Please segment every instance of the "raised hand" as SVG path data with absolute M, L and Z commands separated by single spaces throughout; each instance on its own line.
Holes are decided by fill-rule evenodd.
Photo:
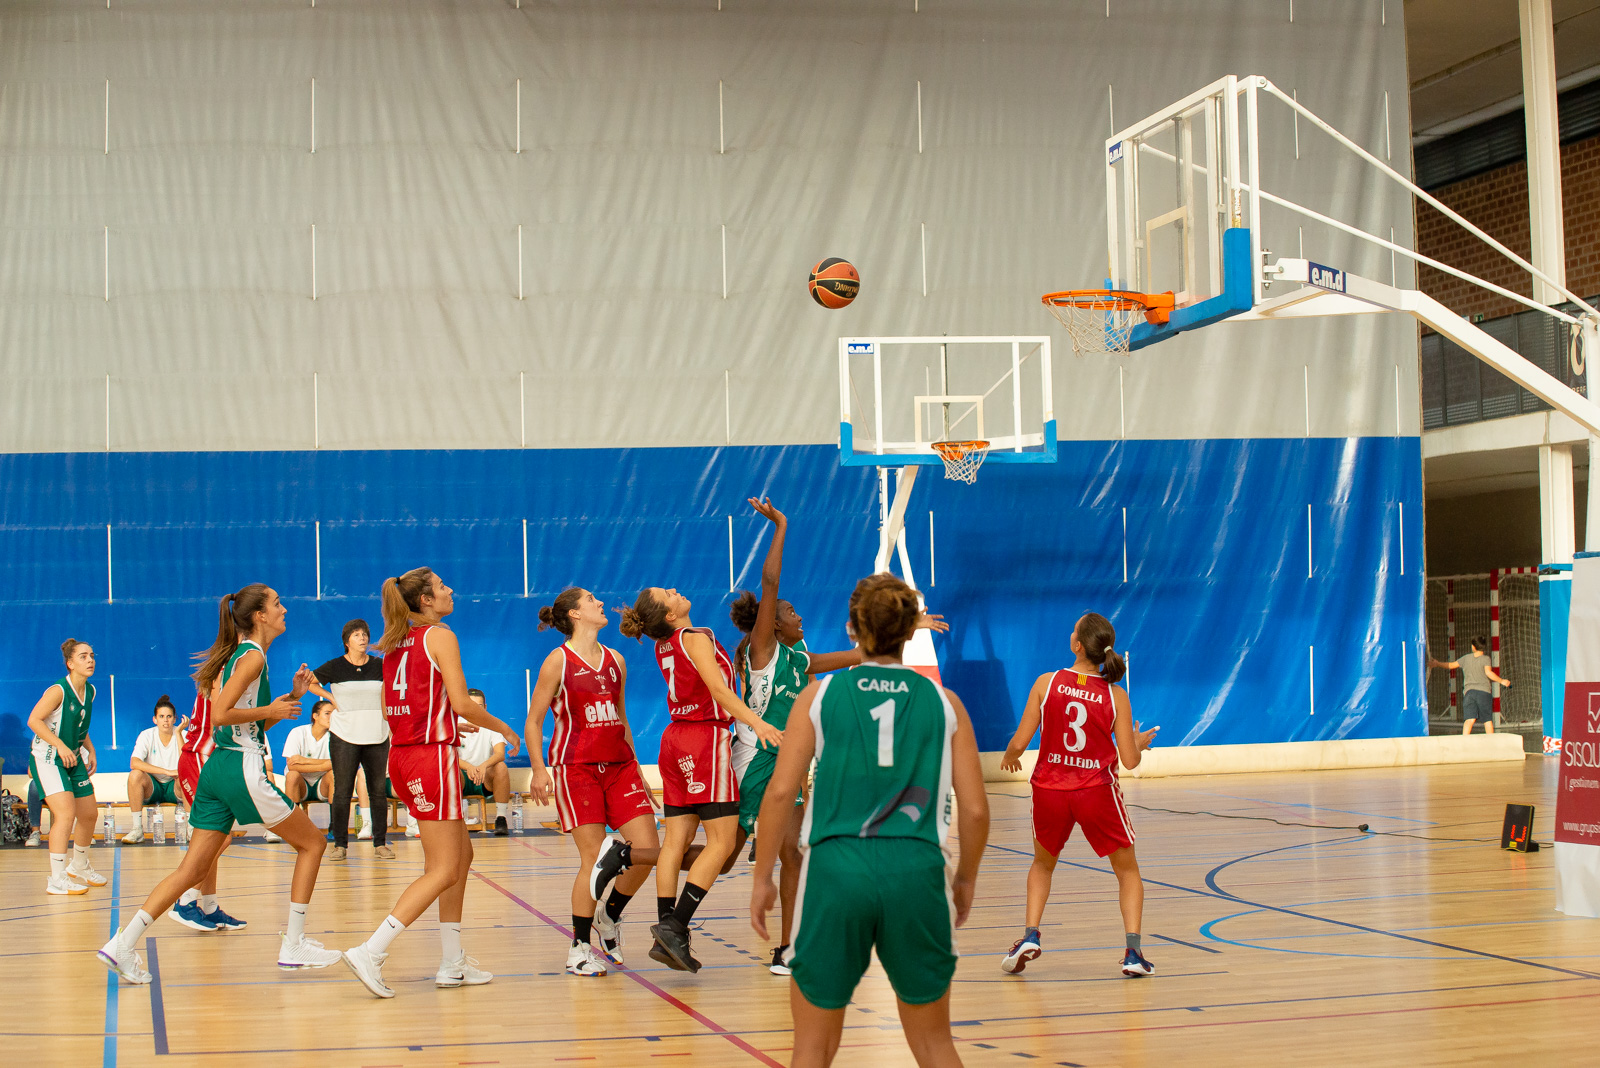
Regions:
M 766 498 L 758 499 L 749 497 L 748 502 L 752 508 L 775 524 L 781 526 L 786 525 L 786 516 Z
M 915 625 L 915 629 L 926 629 L 941 633 L 949 632 L 950 627 L 942 615 L 923 612 L 918 618 Z
M 1141 752 L 1152 747 L 1155 736 L 1160 729 L 1159 724 L 1146 731 L 1140 731 L 1140 725 L 1138 721 L 1135 721 L 1135 729 L 1138 747 Z

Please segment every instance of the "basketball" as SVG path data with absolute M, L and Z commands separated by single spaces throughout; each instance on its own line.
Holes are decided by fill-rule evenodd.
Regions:
M 855 299 L 860 289 L 860 279 L 856 268 L 843 258 L 829 257 L 820 262 L 812 269 L 809 280 L 809 290 L 814 300 L 825 308 L 836 309 L 845 307 Z

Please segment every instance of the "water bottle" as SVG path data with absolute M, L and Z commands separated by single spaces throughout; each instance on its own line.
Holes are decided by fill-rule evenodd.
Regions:
M 165 839 L 162 814 L 160 809 L 157 807 L 152 824 L 152 833 L 154 844 L 164 844 Z
M 114 810 L 112 804 L 108 802 L 104 806 L 103 828 L 104 844 L 108 846 L 114 845 L 116 829 Z
M 513 795 L 511 812 L 512 812 L 511 826 L 512 832 L 520 834 L 523 830 L 523 819 L 522 796 L 519 792 Z
M 180 808 L 175 811 L 175 843 L 181 846 L 188 844 L 188 830 L 186 813 Z

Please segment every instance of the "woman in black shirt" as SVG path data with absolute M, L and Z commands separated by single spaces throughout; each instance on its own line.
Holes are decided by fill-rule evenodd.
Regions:
M 370 632 L 366 621 L 354 618 L 343 626 L 344 653 L 315 669 L 317 684 L 310 689 L 335 705 L 331 723 L 329 751 L 334 777 L 334 794 L 329 815 L 335 843 L 324 858 L 335 863 L 346 859 L 349 830 L 349 809 L 358 768 L 364 769 L 366 786 L 371 802 L 374 853 L 378 859 L 395 859 L 394 850 L 386 844 L 387 808 L 384 797 L 390 734 L 383 710 L 382 691 L 382 659 L 367 654 Z

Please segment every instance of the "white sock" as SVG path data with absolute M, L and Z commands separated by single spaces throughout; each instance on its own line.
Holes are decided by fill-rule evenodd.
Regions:
M 86 847 L 78 846 L 75 843 L 72 847 L 71 861 L 69 865 L 69 869 L 75 871 L 82 871 L 88 867 L 88 851 Z
M 508 816 L 509 808 L 509 804 L 505 802 L 495 802 L 496 817 L 503 818 Z
M 152 922 L 150 914 L 141 908 L 122 931 L 120 935 L 120 942 L 124 947 L 132 948 Z
M 218 907 L 217 897 L 214 895 L 198 895 L 198 901 L 203 912 L 208 915 L 217 911 Z
M 199 899 L 199 895 L 198 891 L 191 887 L 182 894 L 178 902 L 179 905 L 185 905 L 194 903 Z
M 287 938 L 291 944 L 300 942 L 304 937 L 306 914 L 309 905 L 291 902 L 289 908 L 289 915 L 287 931 Z
M 66 870 L 67 864 L 67 854 L 62 854 L 50 853 L 51 878 L 59 878 L 63 876 Z
M 387 952 L 389 946 L 398 934 L 405 929 L 405 925 L 400 923 L 394 916 L 388 915 L 365 944 L 367 949 L 374 954 L 383 954 Z
M 445 922 L 441 921 L 440 928 L 442 947 L 442 960 L 448 964 L 462 959 L 463 953 L 461 938 L 461 922 Z

